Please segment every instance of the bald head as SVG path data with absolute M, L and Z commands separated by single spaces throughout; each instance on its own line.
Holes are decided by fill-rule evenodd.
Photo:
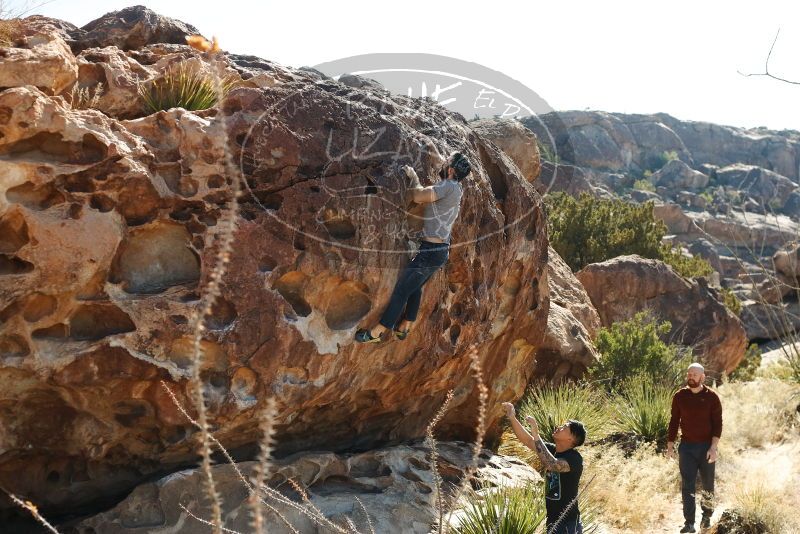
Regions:
M 703 383 L 705 378 L 704 368 L 701 364 L 697 363 L 692 363 L 687 370 L 687 385 L 691 388 L 696 388 L 700 387 Z

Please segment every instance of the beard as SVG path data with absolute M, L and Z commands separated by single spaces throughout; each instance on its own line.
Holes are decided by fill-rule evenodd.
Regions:
M 699 383 L 696 381 L 692 379 L 687 379 L 687 384 L 690 388 L 694 388 L 699 386 Z

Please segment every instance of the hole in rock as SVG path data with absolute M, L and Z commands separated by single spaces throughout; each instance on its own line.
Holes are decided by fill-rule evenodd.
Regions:
M 117 210 L 124 218 L 129 226 L 138 226 L 151 221 L 157 214 L 161 206 L 161 198 L 148 178 L 136 178 L 126 180 L 125 187 L 121 189 L 118 195 Z
M 219 188 L 221 187 L 226 183 L 223 177 L 219 175 L 213 175 L 208 178 L 207 183 L 208 188 Z
M 71 203 L 67 211 L 68 217 L 75 220 L 79 219 L 82 213 L 83 209 L 83 205 L 76 203 Z
M 273 285 L 273 289 L 277 290 L 282 297 L 290 304 L 294 311 L 298 316 L 305 317 L 311 314 L 311 308 L 307 301 L 303 298 L 303 291 L 309 277 L 300 271 L 289 271 L 278 279 Z
M 276 210 L 276 211 L 280 210 L 282 205 L 283 199 L 282 195 L 275 193 L 268 193 L 261 191 L 256 191 L 254 196 L 258 199 L 265 209 Z
M 48 327 L 35 330 L 32 333 L 32 337 L 36 339 L 63 339 L 67 337 L 67 329 L 66 325 L 62 323 L 58 323 Z
M 63 187 L 66 191 L 74 193 L 90 193 L 95 191 L 95 185 L 91 177 L 88 173 L 82 172 L 66 175 L 61 178 L 62 179 Z
M 114 419 L 123 426 L 130 428 L 135 426 L 138 420 L 146 416 L 150 413 L 150 406 L 141 401 L 122 401 L 114 404 Z
M 70 337 L 76 340 L 96 340 L 108 336 L 132 331 L 136 329 L 135 325 L 127 314 L 113 304 L 107 303 L 99 303 L 95 304 L 86 304 L 79 307 L 70 318 Z
M 355 281 L 344 281 L 332 292 L 325 315 L 326 325 L 333 330 L 345 330 L 353 327 L 368 313 L 371 307 L 371 300 L 368 295 L 368 288 L 365 284 Z
M 230 325 L 238 316 L 235 306 L 231 302 L 224 298 L 218 296 L 210 314 L 207 319 L 207 324 L 210 329 L 215 330 L 223 329 Z
M 331 209 L 326 209 L 323 216 L 323 222 L 330 236 L 336 239 L 344 240 L 352 238 L 355 234 L 356 230 L 350 218 L 346 215 Z
M 8 189 L 6 193 L 7 200 L 12 203 L 17 203 L 33 210 L 44 210 L 61 203 L 66 199 L 61 192 L 57 190 L 54 184 L 48 183 L 37 187 L 33 183 L 28 182 L 18 186 Z
M 457 322 L 451 325 L 449 332 L 450 332 L 450 340 L 453 345 L 456 344 L 461 332 L 461 327 Z
M 300 233 L 296 233 L 293 240 L 293 246 L 296 250 L 305 251 L 306 247 L 304 236 Z
M 170 190 L 174 193 L 184 197 L 191 197 L 198 193 L 199 186 L 198 181 L 183 173 L 180 164 L 174 163 L 175 164 L 164 165 L 159 168 L 159 173 Z
M 369 185 L 365 187 L 364 191 L 364 195 L 373 195 L 377 194 L 378 190 L 376 186 L 374 185 Z
M 506 197 L 508 190 L 505 177 L 502 171 L 482 146 L 479 146 L 479 151 L 482 164 L 488 174 L 491 188 L 496 199 L 502 202 Z
M 0 358 L 4 358 L 23 357 L 29 354 L 30 350 L 28 344 L 22 336 L 15 334 L 10 334 L 0 337 Z
M 190 369 L 195 357 L 194 337 L 185 336 L 174 340 L 167 355 L 168 359 L 177 365 L 180 369 Z M 224 371 L 227 366 L 227 359 L 224 352 L 219 344 L 213 341 L 202 339 L 200 342 L 200 349 L 202 352 L 202 370 L 209 370 Z
M 257 382 L 258 382 L 256 373 L 251 369 L 247 367 L 241 367 L 237 369 L 232 378 L 231 390 L 238 399 L 245 400 L 255 400 Z
M 35 293 L 26 300 L 22 315 L 25 320 L 29 322 L 35 322 L 51 314 L 56 310 L 57 302 L 56 298 L 50 295 L 39 293 Z
M 0 147 L 0 156 L 5 156 L 11 159 L 23 159 L 74 164 L 88 164 L 100 162 L 107 157 L 107 149 L 97 138 L 90 134 L 84 134 L 81 141 L 70 141 L 64 140 L 61 134 L 48 132 L 39 132 L 31 137 L 13 142 Z
M 311 185 L 309 188 L 311 192 L 315 193 L 319 193 L 320 191 L 320 187 L 315 185 Z
M 113 200 L 108 196 L 104 194 L 96 194 L 91 196 L 90 203 L 90 207 L 104 213 L 112 210 L 115 204 Z
M 174 324 L 178 325 L 187 324 L 188 322 L 188 318 L 182 315 L 170 315 L 170 319 Z
M 0 254 L 0 275 L 11 275 L 30 273 L 34 268 L 33 264 L 17 257 L 3 254 Z
M 121 283 L 126 292 L 131 293 L 149 294 L 158 293 L 171 286 L 198 281 L 200 274 L 200 262 L 198 257 L 189 247 L 190 235 L 183 226 L 169 223 L 158 223 L 151 226 L 133 231 L 120 246 L 112 266 L 111 279 L 112 283 Z
M 463 312 L 463 308 L 461 304 L 457 302 L 450 307 L 450 316 L 453 318 L 457 318 L 461 316 Z
M 204 225 L 208 227 L 212 227 L 217 224 L 217 220 L 215 216 L 209 213 L 198 216 L 198 221 Z
M 27 224 L 23 215 L 18 211 L 13 211 L 4 216 L 0 221 L 0 253 L 14 253 L 29 242 L 29 236 Z
M 260 259 L 259 264 L 259 271 L 263 273 L 270 272 L 275 269 L 277 265 L 277 261 L 270 256 L 265 255 Z
M 51 484 L 55 484 L 59 482 L 60 478 L 61 478 L 59 473 L 54 470 L 49 472 L 46 478 L 46 481 Z

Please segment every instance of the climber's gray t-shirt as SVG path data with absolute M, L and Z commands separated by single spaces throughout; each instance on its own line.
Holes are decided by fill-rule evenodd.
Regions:
M 432 186 L 438 200 L 425 205 L 423 231 L 423 237 L 435 237 L 449 243 L 451 230 L 460 210 L 460 203 L 463 191 L 460 183 L 449 178 L 438 182 Z

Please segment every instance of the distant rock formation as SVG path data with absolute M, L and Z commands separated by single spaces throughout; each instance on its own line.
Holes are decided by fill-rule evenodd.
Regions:
M 586 289 L 601 319 L 603 326 L 609 326 L 615 322 L 630 319 L 639 311 L 650 310 L 660 320 L 669 320 L 672 327 L 666 338 L 670 342 L 693 347 L 695 356 L 707 367 L 711 376 L 732 372 L 743 356 L 747 341 L 744 329 L 738 318 L 725 307 L 717 290 L 708 286 L 704 279 L 690 280 L 681 277 L 669 266 L 661 261 L 646 259 L 636 255 L 628 255 L 589 265 L 577 273 L 576 277 Z

